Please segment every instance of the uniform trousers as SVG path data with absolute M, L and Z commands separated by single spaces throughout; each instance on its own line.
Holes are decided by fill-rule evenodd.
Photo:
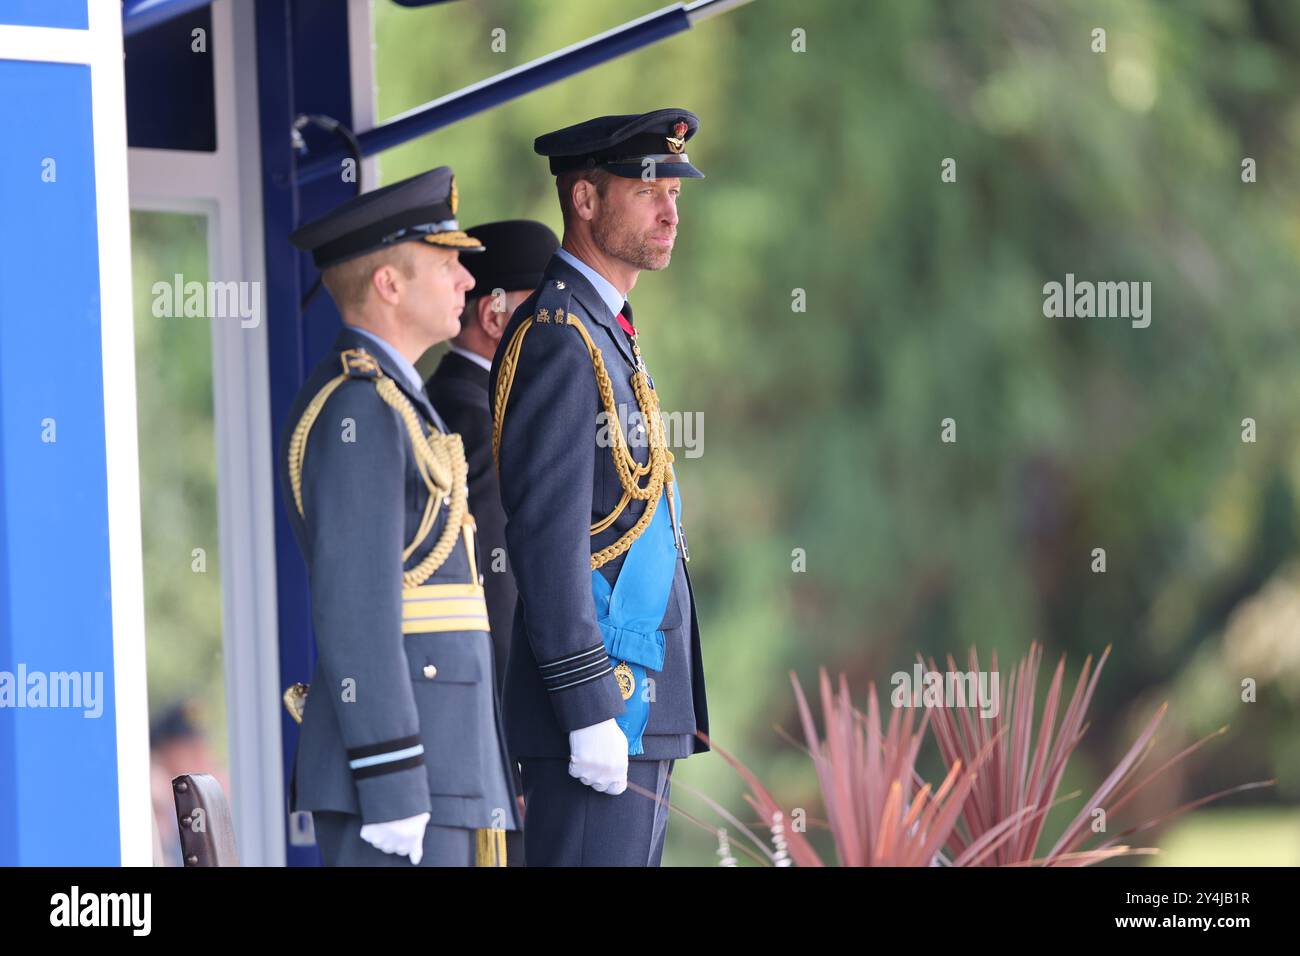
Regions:
M 527 866 L 658 867 L 661 863 L 669 811 L 667 807 L 674 759 L 628 760 L 628 789 L 615 797 L 597 791 L 568 774 L 569 759 L 521 759 L 520 763 L 525 800 L 524 844 Z M 657 800 L 631 789 L 634 784 L 657 796 Z

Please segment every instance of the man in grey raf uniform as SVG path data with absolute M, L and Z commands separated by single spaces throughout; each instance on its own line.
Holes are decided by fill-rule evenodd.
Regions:
M 492 677 L 492 654 L 460 436 L 448 432 L 424 395 L 413 363 L 428 347 L 453 335 L 472 279 L 458 255 L 483 248 L 456 225 L 457 193 L 451 169 L 443 167 L 353 199 L 289 237 L 297 248 L 310 251 L 344 322 L 332 351 L 312 372 L 292 405 L 279 449 L 278 465 L 292 530 L 308 565 L 318 661 L 304 709 L 291 790 L 291 810 L 311 810 L 325 865 L 504 865 L 504 833 L 520 825 Z
M 626 299 L 642 269 L 661 270 L 669 263 L 678 221 L 676 204 L 681 178 L 703 178 L 684 151 L 699 122 L 688 110 L 668 109 L 640 115 L 602 117 L 540 137 L 534 144 L 555 175 L 564 222 L 563 246 L 550 261 L 540 287 L 513 314 L 493 362 L 489 388 L 509 558 L 519 591 L 503 704 L 509 747 L 520 761 L 526 805 L 525 852 L 529 865 L 657 866 L 661 862 L 673 761 L 708 749 L 697 733 L 708 729 L 702 656 L 682 522 L 682 498 L 666 444 L 659 404 Z

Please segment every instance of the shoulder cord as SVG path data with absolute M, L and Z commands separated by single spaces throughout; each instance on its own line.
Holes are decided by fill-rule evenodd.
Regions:
M 417 414 L 410 402 L 391 379 L 381 373 L 374 380 L 378 395 L 402 417 L 410 438 L 418 471 L 429 493 L 420 525 L 412 541 L 403 551 L 403 563 L 427 538 L 435 522 L 438 511 L 444 503 L 449 507 L 447 521 L 435 546 L 414 568 L 403 572 L 403 587 L 411 587 L 421 585 L 443 564 L 454 548 L 463 525 L 472 521 L 467 508 L 467 466 L 461 437 L 457 434 L 423 433 Z M 299 515 L 305 517 L 302 499 L 301 480 L 307 437 L 329 397 L 350 376 L 345 373 L 328 382 L 309 403 L 293 432 L 288 447 L 288 468 L 291 487 Z
M 607 529 L 633 499 L 646 501 L 647 505 L 638 521 L 615 542 L 591 556 L 591 569 L 595 570 L 627 551 L 651 522 L 666 484 L 669 498 L 672 499 L 673 455 L 668 449 L 658 399 L 644 371 L 636 370 L 632 379 L 639 409 L 649 432 L 650 455 L 646 465 L 639 464 L 629 451 L 617 415 L 612 386 L 600 349 L 595 344 L 580 319 L 568 312 L 562 320 L 578 330 L 586 345 L 593 365 L 598 391 L 606 412 L 611 440 L 611 454 L 623 493 L 619 503 L 610 514 L 590 527 L 592 537 Z M 493 426 L 493 455 L 499 472 L 499 452 L 505 412 L 524 336 L 535 320 L 535 315 L 522 322 L 508 343 L 501 362 L 496 390 L 496 405 Z

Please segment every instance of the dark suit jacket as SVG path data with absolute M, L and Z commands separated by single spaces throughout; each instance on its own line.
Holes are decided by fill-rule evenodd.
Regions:
M 457 353 L 447 352 L 425 386 L 429 399 L 450 430 L 462 436 L 468 463 L 469 507 L 477 525 L 485 591 L 494 649 L 495 669 L 498 691 L 503 687 L 517 592 L 513 575 L 506 560 L 505 515 L 500 502 L 499 484 L 491 448 L 492 422 L 488 396 L 489 371 Z
M 525 334 L 504 413 L 500 448 L 499 477 L 509 555 L 519 592 L 503 701 L 507 741 L 515 758 L 568 756 L 568 732 L 623 714 L 626 709 L 604 647 L 592 594 L 591 555 L 616 541 L 643 513 L 646 502 L 632 501 L 610 528 L 592 537 L 589 526 L 607 517 L 623 494 L 602 428 L 624 427 L 632 455 L 644 465 L 650 453 L 643 438 L 633 436 L 632 421 L 605 422 L 591 357 L 576 326 L 536 321 Z M 655 682 L 655 695 L 643 739 L 645 753 L 634 759 L 680 758 L 709 748 L 693 734 L 708 731 L 704 675 L 695 604 L 685 562 L 679 554 L 664 620 L 665 660 L 662 672 L 647 672 Z M 514 312 L 492 366 L 489 397 L 496 414 L 496 389 L 507 347 L 519 325 L 545 308 L 552 318 L 561 309 L 579 318 L 600 350 L 613 387 L 615 403 L 635 414 L 637 407 L 631 379 L 635 366 L 628 339 L 589 281 L 557 255 L 549 262 L 542 285 Z M 622 555 L 599 569 L 612 586 L 623 563 Z

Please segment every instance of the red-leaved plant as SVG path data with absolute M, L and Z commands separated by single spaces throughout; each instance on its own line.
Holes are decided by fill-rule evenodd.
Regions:
M 1107 819 L 1153 780 L 1228 728 L 1223 728 L 1188 747 L 1134 784 L 1136 773 L 1150 751 L 1166 705 L 1162 705 L 1121 760 L 1044 856 L 1035 856 L 1047 814 L 1059 802 L 1055 796 L 1069 758 L 1088 729 L 1083 721 L 1109 647 L 1093 672 L 1088 657 L 1057 728 L 1065 661 L 1063 656 L 1047 692 L 1036 741 L 1033 734 L 1034 701 L 1041 651 L 1036 642 L 1014 671 L 1007 691 L 1008 705 L 986 718 L 964 707 L 926 707 L 918 724 L 914 708 L 895 708 L 883 728 L 874 682 L 869 686 L 866 715 L 853 706 L 843 674 L 836 693 L 824 668 L 819 671 L 823 737 L 795 674 L 791 677 L 808 752 L 813 764 L 827 817 L 807 823 L 830 830 L 839 866 L 1086 865 L 1116 856 L 1157 852 L 1117 842 L 1228 794 L 1273 784 L 1269 781 L 1240 785 L 1194 801 L 1084 849 L 1096 808 L 1104 809 Z M 768 841 L 703 793 L 675 784 L 699 797 L 753 846 L 731 843 L 726 829 L 715 829 L 674 803 L 671 808 L 696 825 L 717 833 L 725 863 L 734 865 L 733 848 L 759 862 L 777 865 L 824 866 L 823 860 L 801 829 L 788 829 L 789 814 L 750 770 L 712 740 L 708 742 L 750 787 L 745 799 L 772 834 Z M 933 732 L 948 772 L 935 791 L 916 772 L 917 756 L 933 715 Z M 974 648 L 970 651 L 971 672 L 980 673 Z M 628 785 L 654 800 L 653 793 Z
M 1012 818 L 1018 822 L 1009 836 L 979 862 L 991 865 L 1087 865 L 1114 856 L 1146 851 L 1119 845 L 1120 840 L 1166 822 L 1186 812 L 1230 794 L 1269 785 L 1275 781 L 1249 782 L 1191 801 L 1159 817 L 1134 825 L 1088 849 L 1083 846 L 1094 833 L 1093 820 L 1103 821 L 1102 834 L 1108 831 L 1109 820 L 1146 786 L 1208 742 L 1227 731 L 1226 725 L 1192 744 L 1137 781 L 1139 771 L 1154 746 L 1156 732 L 1167 709 L 1167 703 L 1160 706 L 1122 758 L 1046 852 L 1039 856 L 1037 850 L 1048 812 L 1077 793 L 1058 800 L 1056 794 L 1069 759 L 1088 729 L 1084 719 L 1110 648 L 1108 644 L 1089 677 L 1093 657 L 1087 657 L 1058 725 L 1057 716 L 1062 701 L 1065 655 L 1061 657 L 1048 687 L 1035 739 L 1035 693 L 1043 652 L 1036 642 L 1012 672 L 1003 704 L 987 719 L 963 706 L 934 709 L 933 732 L 946 766 L 960 766 L 975 754 L 988 754 L 985 769 L 968 792 L 959 825 L 953 828 L 946 846 L 956 865 L 968 848 Z M 977 651 L 970 649 L 970 673 L 980 674 Z M 991 673 L 999 672 L 996 651 L 992 652 Z M 952 656 L 947 657 L 950 672 L 957 671 Z M 929 670 L 938 671 L 932 658 Z

